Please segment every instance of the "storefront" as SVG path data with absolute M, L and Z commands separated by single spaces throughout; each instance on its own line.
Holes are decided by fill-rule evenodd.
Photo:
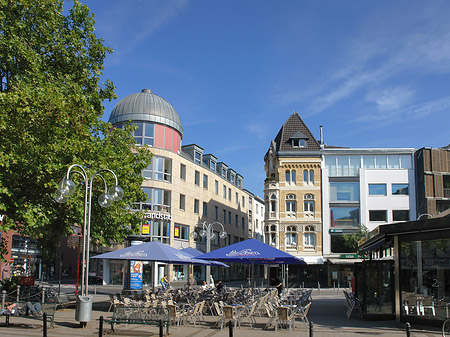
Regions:
M 439 217 L 379 226 L 370 238 L 360 244 L 360 248 L 368 253 L 370 260 L 356 265 L 355 271 L 357 288 L 356 293 L 363 301 L 364 313 L 375 315 L 391 315 L 399 322 L 415 322 L 424 324 L 439 325 L 449 315 L 450 293 L 450 215 Z M 369 279 L 373 285 L 368 284 Z

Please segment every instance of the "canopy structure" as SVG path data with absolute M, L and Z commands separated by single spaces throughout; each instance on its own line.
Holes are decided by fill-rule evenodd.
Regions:
M 152 241 L 106 253 L 91 257 L 91 258 L 102 259 L 132 260 L 145 261 L 154 261 L 173 264 L 189 264 L 210 265 L 211 262 L 194 258 L 192 255 L 181 251 L 166 244 L 154 241 Z
M 227 262 L 231 262 L 253 264 L 306 264 L 302 258 L 299 258 L 275 248 L 255 239 L 249 239 L 213 251 L 202 255 L 196 256 L 197 259 L 212 260 L 218 260 Z
M 195 258 L 200 255 L 205 254 L 199 250 L 196 249 L 191 247 L 187 247 L 187 248 L 180 249 L 181 252 L 188 254 L 194 257 Z M 212 261 L 212 260 L 207 262 L 214 266 L 218 266 L 229 267 L 228 265 L 222 262 L 216 261 Z

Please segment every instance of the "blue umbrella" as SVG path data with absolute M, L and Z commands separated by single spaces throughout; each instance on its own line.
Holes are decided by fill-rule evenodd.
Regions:
M 186 247 L 188 248 L 183 248 L 179 250 L 182 252 L 188 254 L 194 257 L 195 258 L 200 255 L 205 254 L 199 250 L 196 249 L 191 247 Z M 213 265 L 219 266 L 230 267 L 226 264 L 218 261 L 207 261 Z
M 192 264 L 209 265 L 209 261 L 200 260 L 195 258 L 191 255 L 165 244 L 156 241 L 152 241 L 106 253 L 91 257 L 93 258 L 100 259 L 136 260 L 141 261 L 155 261 L 173 264 Z
M 302 258 L 299 258 L 275 248 L 255 239 L 249 239 L 213 251 L 202 255 L 196 256 L 197 259 L 212 260 L 218 260 L 228 262 L 255 264 L 306 264 Z

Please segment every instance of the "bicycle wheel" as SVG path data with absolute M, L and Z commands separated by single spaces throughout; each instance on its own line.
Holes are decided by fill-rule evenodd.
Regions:
M 442 335 L 443 337 L 450 336 L 450 320 L 448 317 L 444 322 L 442 328 Z

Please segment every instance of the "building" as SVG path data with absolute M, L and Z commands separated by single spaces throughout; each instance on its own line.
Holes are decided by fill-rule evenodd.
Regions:
M 411 148 L 372 148 L 368 149 L 348 148 L 339 148 L 325 146 L 323 150 L 322 175 L 323 225 L 323 252 L 328 268 L 328 284 L 335 282 L 346 284 L 351 280 L 353 263 L 359 261 L 354 249 L 347 246 L 343 238 L 343 234 L 353 234 L 358 232 L 362 226 L 368 231 L 372 231 L 380 225 L 388 223 L 416 220 L 416 208 L 415 185 L 413 159 L 415 150 Z
M 136 209 L 145 211 L 146 217 L 140 227 L 140 232 L 128 238 L 129 245 L 152 240 L 166 243 L 176 248 L 194 247 L 206 253 L 206 238 L 202 236 L 202 223 L 211 224 L 214 234 L 210 240 L 211 250 L 247 239 L 249 234 L 249 216 L 252 211 L 249 207 L 249 199 L 255 196 L 244 189 L 244 178 L 238 173 L 212 154 L 205 153 L 203 148 L 196 144 L 182 145 L 183 131 L 179 115 L 170 103 L 147 88 L 138 93 L 132 94 L 119 101 L 112 111 L 109 121 L 115 127 L 121 127 L 126 123 L 131 123 L 138 128 L 133 134 L 139 146 L 150 146 L 153 157 L 152 163 L 143 171 L 144 180 L 142 187 L 149 199 L 137 205 Z M 197 280 L 205 279 L 204 268 L 184 265 L 168 265 L 158 264 L 156 275 L 151 275 L 151 265 L 146 264 L 143 271 L 144 283 L 150 284 L 152 279 L 156 282 L 167 273 L 171 282 L 186 282 L 192 272 Z M 102 260 L 104 283 L 122 283 L 124 268 L 123 262 Z M 221 278 L 225 281 L 239 280 L 244 278 L 242 267 L 234 266 L 220 270 L 216 267 L 212 267 L 212 274 L 215 279 Z M 227 233 L 225 239 L 219 235 L 223 230 Z M 198 234 L 194 240 L 194 231 Z
M 434 216 L 450 208 L 450 145 L 442 148 L 422 148 L 416 151 L 415 156 L 416 173 L 417 195 L 417 215 L 428 214 Z
M 306 284 L 310 281 L 317 285 L 317 280 L 321 278 L 323 260 L 322 239 L 321 158 L 321 146 L 297 113 L 295 111 L 284 124 L 271 144 L 264 158 L 265 163 L 266 179 L 264 187 L 264 195 L 266 210 L 264 222 L 265 234 L 265 242 L 291 254 L 304 259 L 308 264 L 307 268 L 308 272 L 304 272 L 303 266 L 290 266 L 290 272 L 291 278 L 288 282 Z

